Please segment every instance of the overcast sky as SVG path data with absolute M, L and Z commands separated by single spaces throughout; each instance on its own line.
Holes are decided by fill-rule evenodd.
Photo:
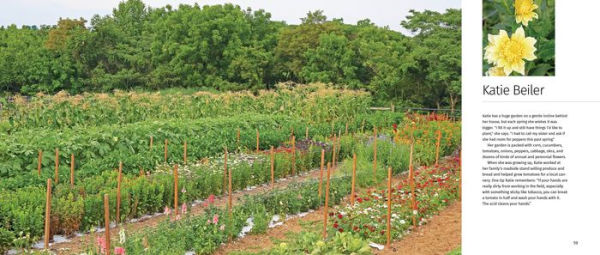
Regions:
M 290 24 L 298 24 L 301 17 L 305 17 L 306 13 L 311 10 L 321 9 L 329 19 L 334 18 L 343 18 L 344 22 L 354 24 L 359 20 L 368 18 L 379 26 L 388 26 L 393 30 L 403 31 L 399 23 L 407 16 L 409 9 L 423 10 L 428 9 L 442 12 L 449 8 L 460 8 L 461 0 L 348 0 L 344 1 L 338 0 L 247 0 L 229 1 L 217 0 L 206 0 L 202 1 L 184 0 L 169 1 L 165 0 L 143 0 L 143 2 L 152 7 L 162 7 L 169 3 L 175 8 L 181 3 L 192 4 L 197 2 L 201 5 L 210 4 L 233 3 L 245 8 L 250 6 L 253 10 L 264 9 L 272 14 L 272 20 L 283 20 Z M 95 14 L 106 15 L 111 13 L 121 0 L 37 0 L 11 0 L 3 1 L 0 13 L 0 27 L 14 24 L 18 26 L 25 25 L 54 25 L 59 18 L 77 18 L 82 17 L 88 21 Z

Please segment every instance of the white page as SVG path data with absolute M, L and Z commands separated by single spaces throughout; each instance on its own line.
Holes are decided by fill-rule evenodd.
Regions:
M 556 10 L 556 77 L 482 77 L 482 1 L 463 1 L 463 7 L 463 132 L 463 142 L 463 254 L 600 254 L 600 215 L 597 183 L 600 173 L 597 161 L 600 138 L 598 134 L 600 102 L 600 87 L 596 78 L 599 58 L 597 34 L 599 1 L 557 1 Z M 568 181 L 566 187 L 568 193 L 559 200 L 534 202 L 529 206 L 482 206 L 482 150 L 484 146 L 482 140 L 482 117 L 484 113 L 531 114 L 567 114 L 568 118 L 563 122 L 565 134 L 561 142 L 565 147 L 565 170 Z M 483 84 L 496 86 L 502 84 L 509 86 L 533 84 L 538 87 L 545 87 L 543 95 L 535 96 L 483 96 Z

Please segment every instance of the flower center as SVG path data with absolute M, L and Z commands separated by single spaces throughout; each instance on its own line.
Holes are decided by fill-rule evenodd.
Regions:
M 502 50 L 502 53 L 507 61 L 508 62 L 513 63 L 522 59 L 523 45 L 513 40 L 511 40 L 506 43 Z

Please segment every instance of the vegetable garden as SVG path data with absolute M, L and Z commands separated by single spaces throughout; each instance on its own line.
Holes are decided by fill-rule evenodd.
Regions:
M 460 166 L 457 151 L 460 144 L 460 123 L 442 118 L 410 118 L 399 112 L 368 112 L 373 98 L 366 92 L 332 89 L 320 83 L 289 88 L 281 86 L 275 91 L 214 93 L 156 92 L 117 92 L 113 94 L 41 95 L 31 98 L 17 98 L 1 112 L 0 177 L 0 253 L 7 251 L 70 254 L 212 254 L 225 244 L 252 234 L 263 234 L 287 218 L 316 210 L 324 213 L 319 229 L 307 228 L 302 233 L 258 252 L 262 254 L 371 254 L 369 243 L 384 244 L 408 234 L 415 228 L 426 223 L 429 218 L 460 197 Z M 60 249 L 62 244 L 55 239 L 63 236 L 74 239 L 68 249 Z

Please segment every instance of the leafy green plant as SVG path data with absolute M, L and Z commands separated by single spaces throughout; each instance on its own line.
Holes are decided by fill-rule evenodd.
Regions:
M 12 247 L 12 243 L 14 239 L 15 238 L 14 233 L 4 228 L 0 228 L 0 254 L 4 254 Z

